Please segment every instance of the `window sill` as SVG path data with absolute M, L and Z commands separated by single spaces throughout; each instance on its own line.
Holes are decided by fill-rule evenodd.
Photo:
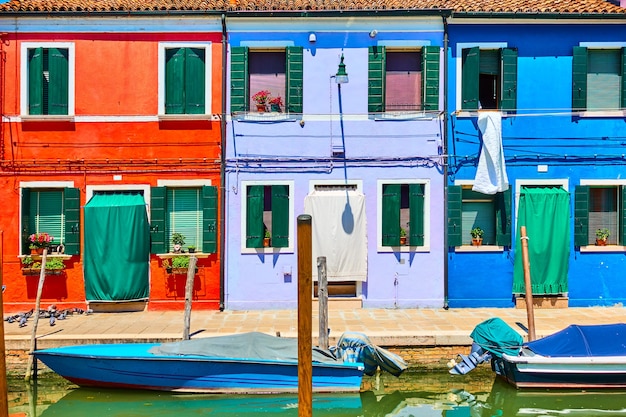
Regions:
M 293 248 L 289 247 L 273 247 L 269 247 L 253 248 L 241 248 L 241 254 L 257 254 L 255 255 L 264 254 L 271 255 L 275 254 L 279 254 L 294 253 Z
M 72 115 L 21 115 L 22 122 L 74 122 L 76 118 Z
M 203 258 L 207 258 L 212 254 L 200 252 L 191 253 L 186 252 L 182 253 L 171 253 L 157 254 L 155 255 L 161 259 L 170 259 L 179 256 L 194 256 L 199 259 Z
M 591 245 L 586 246 L 580 246 L 580 253 L 597 253 L 618 252 L 626 252 L 626 246 L 616 245 L 599 246 Z
M 626 116 L 626 111 L 618 110 L 609 111 L 603 110 L 598 111 L 582 111 L 578 113 L 578 116 L 582 118 L 622 118 Z
M 455 247 L 455 252 L 460 253 L 489 252 L 504 252 L 504 246 L 488 245 L 475 246 L 469 245 L 464 245 L 462 246 Z
M 421 120 L 431 120 L 439 116 L 439 111 L 432 111 L 428 112 L 424 111 L 399 111 L 395 112 L 391 111 L 392 112 L 377 113 L 372 115 L 373 120 L 378 121 L 398 121 Z
M 158 116 L 158 121 L 194 121 L 198 120 L 203 121 L 208 121 L 219 120 L 220 116 L 216 114 L 162 114 Z
M 506 112 L 493 109 L 487 109 L 483 110 L 470 110 L 472 111 L 464 110 L 460 110 L 456 112 L 455 111 L 457 118 L 465 118 L 478 117 L 480 113 L 500 113 L 502 117 L 502 118 L 506 118 L 509 114 Z
M 296 116 L 288 113 L 274 112 L 250 112 L 248 113 L 241 113 L 233 115 L 233 119 L 242 122 L 252 122 L 271 123 L 290 122 L 294 122 L 297 120 Z
M 378 248 L 378 252 L 397 253 L 425 253 L 430 252 L 430 246 L 414 246 L 404 245 L 402 246 L 383 246 Z

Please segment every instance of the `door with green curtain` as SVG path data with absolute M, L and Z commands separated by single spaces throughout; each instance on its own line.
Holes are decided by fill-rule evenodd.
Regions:
M 522 187 L 519 198 L 517 218 L 517 234 L 515 256 L 513 294 L 526 294 L 522 253 L 522 245 L 520 239 L 522 226 L 526 227 L 532 291 L 532 295 L 560 295 L 568 292 L 568 272 L 570 249 L 570 194 L 562 188 L 554 187 Z
M 95 194 L 84 207 L 85 226 L 84 231 L 84 275 L 86 299 L 89 302 L 100 302 L 141 301 L 149 298 L 149 272 L 150 234 L 146 206 L 143 196 L 139 192 Z

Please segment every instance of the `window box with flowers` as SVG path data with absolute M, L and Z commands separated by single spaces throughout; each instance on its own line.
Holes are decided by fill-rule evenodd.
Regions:
M 55 257 L 47 259 L 45 267 L 45 273 L 48 275 L 60 275 L 65 268 L 64 262 L 62 258 Z M 22 273 L 25 275 L 39 275 L 41 270 L 41 262 L 35 262 L 32 257 L 27 256 L 22 259 Z
M 54 238 L 47 233 L 43 232 L 41 233 L 34 233 L 29 236 L 29 249 L 31 250 L 31 254 L 43 254 L 44 249 L 50 246 Z
M 257 111 L 259 112 L 263 112 L 267 111 L 267 105 L 271 98 L 271 94 L 270 91 L 266 90 L 261 90 L 256 93 L 252 96 L 252 100 L 256 103 Z

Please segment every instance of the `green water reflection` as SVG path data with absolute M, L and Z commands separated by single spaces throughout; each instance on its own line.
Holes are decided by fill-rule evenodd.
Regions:
M 464 376 L 452 376 L 444 371 L 426 371 L 408 372 L 397 378 L 386 374 L 364 379 L 364 391 L 359 394 L 333 395 L 314 395 L 312 416 L 355 417 L 418 417 L 443 416 L 450 417 L 537 416 L 560 416 L 564 414 L 586 417 L 626 415 L 626 391 L 583 392 L 579 391 L 518 391 L 495 378 L 487 366 Z M 39 376 L 36 385 L 28 384 L 21 379 L 9 379 L 9 412 L 17 417 L 172 417 L 195 416 L 256 417 L 263 416 L 294 417 L 298 416 L 297 395 L 285 396 L 252 395 L 236 396 L 174 394 L 142 391 L 104 390 L 79 388 L 54 375 Z

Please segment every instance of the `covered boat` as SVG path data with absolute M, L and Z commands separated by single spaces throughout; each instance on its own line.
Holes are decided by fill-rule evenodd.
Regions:
M 277 337 L 257 332 L 203 338 L 167 343 L 134 343 L 78 345 L 34 351 L 35 357 L 59 375 L 80 386 L 127 388 L 182 392 L 237 393 L 290 393 L 298 391 L 298 339 Z M 313 348 L 312 382 L 313 392 L 359 392 L 365 367 L 363 363 L 368 352 L 364 345 L 372 343 L 366 337 L 360 350 L 341 344 L 330 351 Z
M 518 388 L 626 388 L 626 323 L 600 325 L 571 325 L 564 329 L 551 335 L 529 342 L 524 343 L 518 348 L 508 346 L 516 352 L 501 352 L 497 356 L 493 339 L 486 338 L 480 342 L 482 348 L 494 354 L 491 362 L 494 372 Z M 485 322 L 476 327 L 474 333 L 485 334 L 480 328 L 490 324 Z

